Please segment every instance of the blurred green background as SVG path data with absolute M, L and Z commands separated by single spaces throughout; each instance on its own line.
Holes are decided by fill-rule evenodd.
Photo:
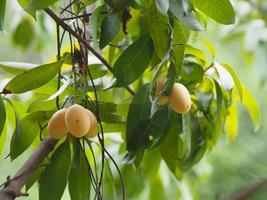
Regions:
M 153 200 L 170 199 L 174 199 L 179 198 L 183 200 L 211 200 L 222 199 L 234 192 L 240 191 L 256 182 L 267 178 L 267 125 L 266 107 L 267 79 L 267 0 L 252 0 L 250 1 L 233 1 L 238 16 L 237 23 L 234 25 L 225 27 L 209 21 L 206 32 L 197 34 L 193 37 L 194 44 L 204 49 L 201 39 L 207 40 L 214 44 L 216 51 L 216 60 L 222 63 L 224 62 L 229 64 L 234 68 L 242 82 L 251 92 L 257 100 L 261 108 L 262 119 L 262 123 L 258 132 L 254 132 L 252 123 L 248 116 L 244 114 L 245 110 L 241 106 L 239 112 L 240 118 L 238 136 L 233 142 L 228 142 L 226 137 L 222 137 L 217 145 L 212 151 L 208 153 L 204 159 L 185 175 L 184 179 L 180 182 L 175 181 L 166 167 L 162 164 L 160 173 L 164 184 L 160 189 L 164 188 L 164 194 L 156 189 L 147 191 L 146 183 L 139 171 L 135 172 L 128 168 L 126 184 L 133 199 L 147 199 L 148 192 L 155 192 Z M 29 47 L 22 44 L 19 47 L 16 43 L 16 36 L 12 35 L 21 17 L 27 17 L 25 13 L 17 4 L 15 0 L 9 0 L 5 25 L 5 32 L 0 32 L 0 61 L 15 61 L 33 63 L 44 63 L 52 59 L 55 54 L 56 49 L 55 26 L 43 13 L 39 13 L 37 22 L 33 22 L 28 26 L 33 28 L 33 33 L 29 30 L 28 35 L 19 39 L 24 40 L 34 41 Z M 13 175 L 29 156 L 32 150 L 28 150 L 20 157 L 11 163 L 8 159 L 3 159 L 8 155 L 9 149 L 8 145 L 3 146 L 3 142 L 6 136 L 10 140 L 10 134 L 0 136 L 0 150 L 5 149 L 0 158 L 0 181 L 3 182 L 8 175 Z M 255 200 L 263 200 L 267 199 L 267 187 L 258 192 L 248 199 Z M 23 198 L 30 200 L 38 200 L 37 183 L 29 192 L 31 196 Z M 65 193 L 63 199 L 69 199 L 69 195 Z M 5 82 L 3 78 L 0 83 L 1 88 Z M 39 26 L 34 25 L 38 22 Z

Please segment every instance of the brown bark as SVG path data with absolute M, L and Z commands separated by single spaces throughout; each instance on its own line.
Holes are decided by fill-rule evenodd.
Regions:
M 21 190 L 26 183 L 28 179 L 31 175 L 34 169 L 39 166 L 42 162 L 48 155 L 53 149 L 57 141 L 49 137 L 47 137 L 40 145 L 38 148 L 31 156 L 12 179 L 8 181 L 6 185 L 0 190 L 0 199 L 3 200 L 13 200 L 17 197 L 25 195 L 26 194 L 21 193 Z
M 225 198 L 222 199 L 224 200 L 243 200 L 247 199 L 264 188 L 266 188 L 267 186 L 267 179 L 262 179 L 264 180 L 255 183 L 237 192 L 236 192 Z

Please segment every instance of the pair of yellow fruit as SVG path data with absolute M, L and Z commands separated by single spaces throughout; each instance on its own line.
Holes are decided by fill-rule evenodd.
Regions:
M 191 97 L 189 92 L 186 87 L 182 84 L 178 83 L 174 83 L 174 84 L 170 93 L 168 96 L 163 96 L 159 98 L 159 103 L 160 105 L 164 105 L 169 102 L 173 110 L 178 113 L 185 113 L 189 111 L 191 107 Z M 155 96 L 157 96 L 158 97 L 164 86 L 167 81 L 167 79 L 163 77 L 160 77 L 156 82 L 156 87 Z
M 49 119 L 47 130 L 48 130 L 48 134 L 54 139 L 59 139 L 63 137 L 69 133 L 75 137 L 78 138 L 83 137 L 87 137 L 91 138 L 96 136 L 98 132 L 98 123 L 96 118 L 94 114 L 90 111 L 79 105 L 75 104 L 68 108 L 64 108 L 54 113 L 50 120 Z

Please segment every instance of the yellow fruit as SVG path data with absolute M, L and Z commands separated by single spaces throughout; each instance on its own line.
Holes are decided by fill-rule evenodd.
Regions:
M 91 125 L 89 130 L 87 134 L 86 133 L 86 137 L 92 138 L 96 136 L 98 132 L 98 122 L 95 116 L 91 111 L 87 110 L 87 112 L 89 116 Z
M 53 114 L 53 115 L 49 121 L 47 127 L 48 133 L 51 137 L 51 138 L 55 139 L 59 139 L 68 134 L 68 130 L 65 123 L 65 116 L 67 109 L 65 108 L 60 110 L 59 110 Z
M 89 117 L 86 109 L 79 105 L 75 104 L 68 108 L 68 109 L 66 113 L 65 120 L 66 126 L 69 131 L 73 136 L 78 138 L 81 137 L 85 136 L 88 132 L 90 128 L 91 124 L 90 121 L 90 117 Z
M 185 86 L 179 83 L 175 83 L 173 86 L 171 93 L 169 97 L 172 109 L 176 112 L 179 113 L 185 113 L 189 111 L 191 106 L 191 99 L 190 94 Z
M 157 79 L 156 83 L 156 87 L 155 96 L 158 97 L 164 86 L 167 81 L 168 80 L 164 77 L 161 77 Z M 159 103 L 160 105 L 164 105 L 164 104 L 168 103 L 169 99 L 167 96 L 163 96 L 159 98 Z

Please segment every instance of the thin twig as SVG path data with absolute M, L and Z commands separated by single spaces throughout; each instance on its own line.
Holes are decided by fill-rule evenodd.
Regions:
M 77 33 L 72 29 L 62 20 L 51 10 L 48 8 L 44 9 L 44 10 L 51 18 L 65 30 L 67 31 L 79 41 L 93 54 L 105 65 L 110 72 L 114 74 L 113 68 L 112 67 L 104 57 L 99 53 L 84 39 Z M 125 87 L 128 92 L 133 95 L 136 93 L 129 87 Z
M 257 182 L 237 192 L 235 192 L 227 197 L 225 198 L 222 199 L 224 200 L 245 200 L 247 199 L 264 188 L 266 188 L 267 186 L 267 179 L 263 179 L 263 180 Z

